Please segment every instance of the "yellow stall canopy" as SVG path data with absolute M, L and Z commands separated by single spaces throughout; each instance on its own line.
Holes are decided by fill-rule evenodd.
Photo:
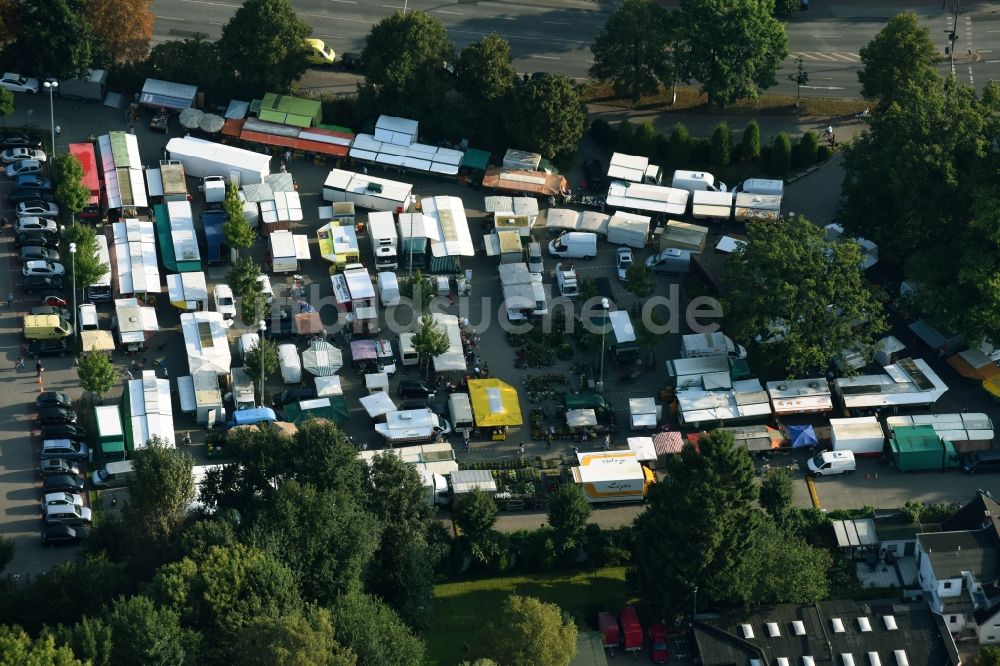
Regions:
M 341 270 L 347 263 L 356 263 L 360 261 L 359 247 L 356 232 L 353 226 L 342 226 L 332 222 L 320 227 L 317 231 L 317 236 L 321 257 L 334 265 Z
M 523 423 L 517 392 L 512 386 L 497 379 L 489 379 L 468 380 L 469 395 L 473 410 L 476 425 L 481 428 L 519 425 Z
M 114 351 L 116 347 L 114 339 L 111 331 L 99 330 L 86 330 L 80 332 L 82 353 L 86 354 L 92 352 L 109 352 Z
M 1000 402 L 1000 376 L 995 376 L 981 382 L 983 387 L 996 401 Z

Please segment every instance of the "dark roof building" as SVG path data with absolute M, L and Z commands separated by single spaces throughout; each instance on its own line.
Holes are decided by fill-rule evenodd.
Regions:
M 693 637 L 703 666 L 812 666 L 816 664 L 854 664 L 862 666 L 872 663 L 870 653 L 876 653 L 881 664 L 891 666 L 905 663 L 911 666 L 957 666 L 960 662 L 954 642 L 940 616 L 931 612 L 925 603 L 861 602 L 845 600 L 820 602 L 812 605 L 784 604 L 731 615 L 698 615 L 693 626 Z
M 998 570 L 998 542 L 996 533 L 991 529 L 978 529 L 974 531 L 960 531 L 929 533 L 921 533 L 917 537 L 924 554 L 928 557 L 937 580 L 961 578 L 964 572 L 973 572 L 979 582 L 997 581 Z

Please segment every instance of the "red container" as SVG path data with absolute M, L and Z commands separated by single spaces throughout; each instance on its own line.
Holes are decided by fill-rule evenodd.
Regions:
M 618 621 L 613 614 L 606 612 L 598 612 L 598 619 L 599 628 L 602 635 L 602 639 L 603 647 L 610 649 L 613 657 L 614 648 L 620 647 L 621 640 Z
M 623 645 L 626 651 L 637 651 L 642 649 L 643 643 L 643 631 L 634 606 L 626 606 L 620 613 L 620 621 L 622 632 Z
M 669 658 L 669 654 L 667 644 L 667 634 L 666 627 L 661 624 L 655 624 L 650 626 L 649 631 L 649 636 L 651 643 L 651 659 L 653 663 L 660 664 L 666 664 Z

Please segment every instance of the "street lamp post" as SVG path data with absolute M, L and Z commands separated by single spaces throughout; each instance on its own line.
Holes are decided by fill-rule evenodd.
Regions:
M 75 256 L 77 249 L 76 243 L 71 242 L 69 246 L 71 265 L 72 293 L 72 317 L 75 324 L 73 328 L 74 334 L 74 348 L 78 350 L 78 336 L 79 320 L 76 303 L 76 287 L 75 264 Z
M 265 380 L 264 369 L 264 351 L 263 347 L 264 335 L 267 329 L 266 323 L 262 318 L 258 323 L 260 338 L 258 344 L 258 358 L 260 366 L 260 406 L 264 407 L 264 384 Z
M 45 88 L 49 91 L 50 97 L 50 114 L 52 143 L 52 156 L 55 157 L 56 153 L 56 135 L 54 117 L 54 107 L 53 94 L 55 90 L 59 85 L 58 81 L 52 80 L 46 80 L 43 84 Z
M 604 386 L 603 377 L 605 349 L 605 341 L 608 316 L 608 312 L 610 305 L 608 298 L 602 298 L 601 302 L 601 306 L 604 312 L 604 320 L 602 329 L 601 346 L 600 366 L 599 377 L 599 390 L 603 395 Z

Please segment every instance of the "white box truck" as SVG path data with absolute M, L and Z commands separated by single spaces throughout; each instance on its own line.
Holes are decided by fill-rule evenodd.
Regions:
M 353 202 L 357 206 L 374 210 L 394 212 L 398 210 L 407 211 L 410 204 L 412 185 L 338 169 L 332 169 L 323 185 L 323 200 L 334 203 L 345 201 Z
M 268 155 L 189 136 L 181 138 L 171 138 L 166 147 L 169 159 L 180 161 L 189 177 L 202 178 L 209 176 L 220 176 L 239 183 L 240 185 L 261 183 L 270 172 L 270 156 Z
M 745 193 L 778 196 L 783 196 L 783 190 L 784 184 L 783 180 L 769 179 L 752 178 L 744 181 L 740 187 L 740 191 Z
M 736 359 L 746 359 L 747 353 L 743 346 L 735 344 L 728 336 L 719 331 L 711 333 L 705 333 L 691 334 L 682 336 L 681 358 L 695 358 L 715 356 L 725 356 Z
M 548 313 L 548 309 L 541 276 L 529 272 L 526 264 L 522 262 L 514 264 L 499 264 L 499 271 L 507 316 L 510 321 L 522 321 L 531 316 L 542 317 Z
M 851 451 L 855 457 L 877 457 L 882 454 L 886 441 L 885 434 L 877 417 L 844 418 L 830 419 L 831 439 L 834 451 Z
M 398 238 L 394 214 L 388 211 L 370 212 L 368 218 L 368 229 L 376 271 L 395 271 L 398 267 Z
M 297 272 L 299 268 L 299 261 L 309 260 L 310 256 L 308 241 L 308 236 L 293 234 L 285 229 L 269 233 L 271 269 L 275 273 Z
M 607 229 L 607 241 L 612 244 L 628 246 L 639 249 L 644 249 L 649 232 L 651 217 L 620 211 L 614 214 L 609 221 Z
M 579 466 L 571 468 L 574 480 L 580 487 L 588 501 L 592 504 L 643 502 L 650 484 L 656 481 L 653 472 L 638 461 L 636 451 L 628 452 L 577 452 Z
M 691 193 L 699 191 L 726 192 L 728 188 L 725 183 L 718 181 L 711 173 L 698 171 L 680 170 L 675 170 L 671 185 L 673 188 L 686 190 Z
M 279 368 L 284 384 L 297 384 L 301 381 L 302 373 L 302 369 L 301 360 L 297 349 L 294 344 L 283 344 L 278 347 Z
M 386 414 L 386 422 L 375 424 L 375 430 L 393 445 L 410 442 L 430 442 L 451 432 L 451 427 L 449 423 L 428 408 L 390 412 Z
M 220 204 L 224 202 L 227 188 L 227 179 L 220 176 L 207 176 L 202 179 L 202 185 L 199 187 L 204 194 L 206 204 Z

